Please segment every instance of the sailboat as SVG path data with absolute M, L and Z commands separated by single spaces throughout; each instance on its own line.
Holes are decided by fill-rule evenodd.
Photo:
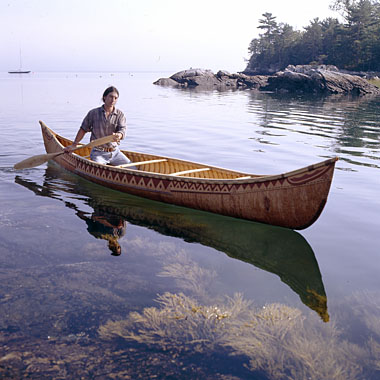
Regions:
M 30 70 L 24 70 L 22 69 L 21 56 L 21 48 L 20 50 L 20 68 L 17 70 L 8 71 L 9 74 L 27 74 L 31 72 Z

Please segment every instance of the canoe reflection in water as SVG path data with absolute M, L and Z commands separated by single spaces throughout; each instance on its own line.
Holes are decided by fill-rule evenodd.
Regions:
M 117 232 L 118 240 L 125 232 L 125 221 L 154 230 L 162 234 L 181 238 L 188 242 L 196 242 L 223 252 L 231 257 L 251 264 L 261 269 L 278 275 L 282 281 L 298 294 L 303 303 L 311 309 L 317 312 L 323 321 L 327 322 L 329 318 L 327 310 L 327 299 L 319 267 L 312 249 L 302 235 L 292 230 L 238 219 L 153 201 L 104 188 L 63 170 L 50 162 L 45 173 L 44 184 L 41 186 L 29 180 L 23 175 L 16 175 L 15 182 L 30 189 L 38 195 L 51 197 L 65 202 L 66 206 L 75 210 L 77 216 L 86 221 L 90 233 L 94 235 L 94 230 L 101 234 L 109 226 L 104 223 L 105 219 Z M 71 202 L 66 201 L 65 198 L 82 200 L 85 195 L 85 203 L 95 210 L 90 218 Z

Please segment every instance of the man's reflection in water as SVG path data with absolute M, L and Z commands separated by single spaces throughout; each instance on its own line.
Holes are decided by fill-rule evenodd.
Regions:
M 121 237 L 125 235 L 126 225 L 126 221 L 122 218 L 110 212 L 105 211 L 102 206 L 100 206 L 94 202 L 95 204 L 88 203 L 88 205 L 94 209 L 92 214 L 81 211 L 74 203 L 66 201 L 60 196 L 53 183 L 45 181 L 43 186 L 37 184 L 29 180 L 26 180 L 19 176 L 15 176 L 15 182 L 29 189 L 39 196 L 44 196 L 60 200 L 64 202 L 66 207 L 73 209 L 78 217 L 86 222 L 88 232 L 96 238 L 103 239 L 108 241 L 108 245 L 112 255 L 117 256 L 121 255 L 121 247 L 118 241 Z
M 103 239 L 108 241 L 108 247 L 111 251 L 111 255 L 115 256 L 119 256 L 121 253 L 121 247 L 118 240 L 125 235 L 126 227 L 126 221 L 120 217 L 115 215 L 109 214 L 101 210 L 95 210 L 91 216 L 87 216 L 88 214 L 79 210 L 75 213 L 79 216 L 78 217 L 86 222 L 88 232 L 96 238 L 99 239 Z

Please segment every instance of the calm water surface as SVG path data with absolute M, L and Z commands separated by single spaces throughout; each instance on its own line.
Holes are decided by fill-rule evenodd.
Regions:
M 252 92 L 203 92 L 156 87 L 151 82 L 169 73 L 35 73 L 23 76 L 0 73 L 1 91 L 0 135 L 1 141 L 0 164 L 0 378 L 95 378 L 303 379 L 380 379 L 380 199 L 380 98 L 317 97 L 291 96 Z M 176 157 L 253 173 L 272 174 L 296 169 L 333 156 L 339 156 L 328 202 L 319 220 L 308 229 L 298 232 L 214 215 L 149 201 L 115 192 L 90 183 L 51 164 L 17 172 L 12 169 L 16 162 L 44 151 L 38 119 L 66 137 L 73 137 L 88 110 L 99 105 L 102 92 L 110 84 L 120 89 L 119 107 L 128 115 L 128 138 L 121 143 L 124 148 Z M 116 233 L 123 251 L 120 257 L 112 256 L 106 238 Z

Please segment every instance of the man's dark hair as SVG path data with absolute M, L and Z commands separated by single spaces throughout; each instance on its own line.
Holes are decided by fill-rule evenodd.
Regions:
M 104 100 L 107 95 L 112 92 L 116 92 L 119 97 L 119 92 L 116 87 L 112 86 L 109 87 L 104 91 L 102 99 L 103 99 L 104 102 Z

